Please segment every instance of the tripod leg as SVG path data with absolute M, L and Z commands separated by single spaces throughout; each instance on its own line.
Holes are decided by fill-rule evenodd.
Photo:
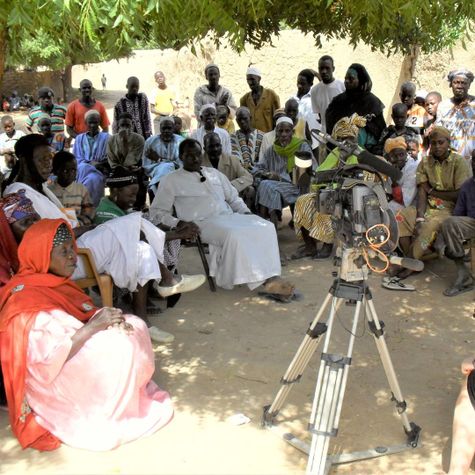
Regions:
M 402 394 L 394 367 L 387 346 L 384 335 L 383 323 L 379 321 L 371 294 L 365 297 L 366 314 L 369 324 L 370 330 L 372 331 L 375 341 L 384 369 L 392 394 L 392 398 L 395 402 L 397 411 L 401 418 L 405 432 L 408 438 L 408 444 L 415 448 L 418 444 L 420 432 L 420 427 L 415 424 L 410 422 L 406 412 L 407 404 Z
M 355 338 L 361 309 L 362 301 L 358 301 L 354 313 L 351 333 L 346 356 L 327 353 L 329 344 L 333 319 L 336 313 L 333 309 L 328 323 L 329 330 L 326 334 L 318 376 L 309 427 L 313 434 L 307 468 L 307 474 L 318 475 L 324 475 L 328 471 L 330 464 L 326 463 L 330 437 L 336 437 L 340 418 Z
M 294 383 L 298 382 L 316 349 L 319 341 L 319 337 L 327 330 L 327 325 L 319 321 L 332 298 L 332 294 L 328 293 L 317 314 L 311 323 L 302 342 L 281 381 L 281 386 L 271 405 L 264 407 L 262 425 L 272 425 L 273 421 L 281 409 L 284 402 L 291 390 Z M 337 302 L 336 305 L 339 306 L 341 302 Z

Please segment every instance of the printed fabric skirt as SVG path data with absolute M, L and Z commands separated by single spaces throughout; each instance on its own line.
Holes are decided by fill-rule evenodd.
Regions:
M 334 242 L 335 234 L 332 224 L 332 220 L 330 215 L 320 213 L 317 210 L 315 202 L 317 193 L 309 193 L 299 197 L 296 202 L 294 213 L 294 225 L 298 237 L 301 237 L 301 227 L 306 228 L 312 238 L 329 244 Z

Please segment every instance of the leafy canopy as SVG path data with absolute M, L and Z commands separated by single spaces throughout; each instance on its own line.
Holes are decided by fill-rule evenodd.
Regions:
M 194 47 L 200 40 L 210 36 L 218 46 L 225 40 L 237 51 L 241 51 L 247 43 L 259 47 L 272 42 L 273 35 L 277 35 L 284 25 L 313 35 L 318 46 L 324 37 L 348 40 L 353 46 L 361 41 L 386 54 L 399 52 L 408 53 L 415 44 L 426 54 L 450 46 L 472 29 L 475 18 L 475 2 L 464 0 L 302 0 L 298 1 L 284 0 L 31 0 L 27 2 L 0 0 L 0 7 L 4 15 L 0 23 L 0 33 L 3 27 L 6 34 L 7 64 L 46 65 L 53 67 L 117 58 L 129 55 L 135 47 L 169 48 Z

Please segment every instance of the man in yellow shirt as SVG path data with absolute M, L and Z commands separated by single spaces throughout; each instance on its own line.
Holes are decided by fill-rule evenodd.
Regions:
M 152 113 L 155 114 L 154 123 L 154 129 L 157 133 L 159 129 L 159 121 L 162 116 L 168 116 L 172 114 L 176 103 L 175 95 L 174 91 L 167 86 L 165 77 L 162 71 L 157 71 L 154 76 L 157 87 L 151 97 L 150 104 Z

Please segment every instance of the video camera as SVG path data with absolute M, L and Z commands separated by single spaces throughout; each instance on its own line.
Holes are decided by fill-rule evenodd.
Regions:
M 422 270 L 423 263 L 416 260 L 403 258 L 393 255 L 398 243 L 398 228 L 395 216 L 388 204 L 386 187 L 388 183 L 387 178 L 395 182 L 401 178 L 401 172 L 387 162 L 352 143 L 338 141 L 320 130 L 311 130 L 312 135 L 320 141 L 329 142 L 348 154 L 357 156 L 359 164 L 347 165 L 342 159 L 336 169 L 314 173 L 315 182 L 326 186 L 318 191 L 316 205 L 319 212 L 331 216 L 338 247 L 337 256 L 341 263 L 340 276 L 347 281 L 366 280 L 369 268 L 377 272 L 384 272 L 391 262 L 416 271 Z M 370 261 L 377 258 L 385 263 L 384 268 L 373 266 Z

